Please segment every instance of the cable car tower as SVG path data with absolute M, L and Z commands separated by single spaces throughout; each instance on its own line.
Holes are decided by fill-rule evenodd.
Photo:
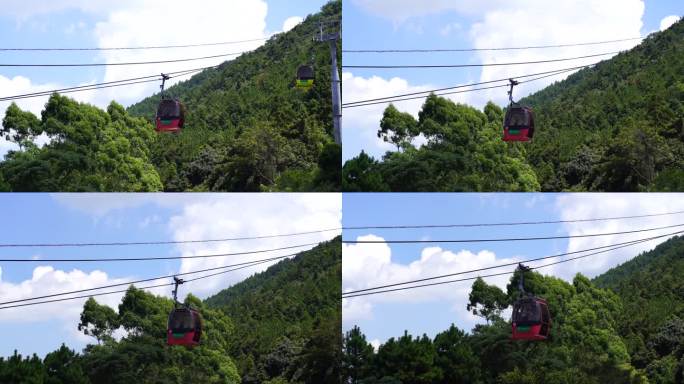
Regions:
M 328 42 L 330 46 L 331 60 L 331 78 L 332 100 L 333 122 L 333 133 L 334 139 L 337 144 L 341 145 L 341 120 L 342 116 L 341 101 L 341 83 L 337 59 L 337 43 L 340 38 L 341 32 L 340 20 L 323 20 L 319 22 L 319 29 L 313 41 L 324 42 Z

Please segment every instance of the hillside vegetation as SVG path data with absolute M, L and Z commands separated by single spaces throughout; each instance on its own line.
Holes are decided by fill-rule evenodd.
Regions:
M 185 128 L 179 135 L 154 133 L 152 122 L 159 99 L 157 94 L 125 109 L 113 102 L 106 111 L 56 95 L 51 96 L 40 118 L 11 105 L 4 116 L 1 135 L 21 146 L 21 150 L 10 152 L 0 164 L 0 190 L 21 191 L 257 191 L 273 190 L 294 191 L 340 191 L 341 148 L 332 142 L 331 69 L 329 44 L 312 41 L 320 19 L 341 19 L 341 0 L 334 0 L 325 5 L 319 13 L 310 16 L 290 31 L 273 36 L 262 46 L 214 69 L 208 69 L 168 89 L 168 94 L 180 98 L 187 107 Z M 307 92 L 294 88 L 294 78 L 298 65 L 310 62 L 313 55 L 315 66 L 315 86 Z M 52 141 L 40 149 L 33 143 L 32 138 L 46 134 Z
M 488 321 L 485 325 L 477 325 L 469 334 L 453 326 L 431 338 L 425 335 L 416 337 L 407 333 L 397 338 L 390 338 L 375 352 L 359 328 L 355 327 L 344 335 L 343 378 L 351 383 L 414 384 L 457 384 L 461 383 L 500 384 L 558 384 L 643 383 L 674 384 L 684 382 L 684 299 L 682 293 L 684 270 L 684 237 L 672 239 L 591 281 L 578 273 L 571 283 L 535 272 L 528 272 L 525 277 L 525 290 L 547 299 L 552 318 L 551 338 L 546 342 L 511 342 L 511 323 L 501 315 L 518 296 L 517 285 L 520 271 L 514 274 L 505 292 L 479 279 L 473 283 L 466 309 Z
M 235 332 L 230 335 L 230 355 L 235 359 L 245 384 L 261 383 L 278 378 L 283 382 L 339 383 L 341 308 L 340 294 L 341 290 L 341 237 L 337 238 L 299 255 L 295 259 L 280 263 L 205 300 L 206 306 L 219 309 L 230 317 L 238 325 Z
M 635 366 L 646 369 L 653 374 L 666 368 L 671 370 L 678 366 L 681 383 L 684 364 L 684 292 L 684 237 L 675 237 L 623 264 L 608 271 L 594 280 L 598 286 L 611 289 L 622 299 L 623 309 L 619 319 L 621 335 L 625 340 Z
M 341 343 L 340 332 L 341 312 L 339 296 L 341 280 L 341 246 L 339 237 L 288 260 L 284 260 L 204 301 L 188 294 L 184 302 L 199 310 L 203 319 L 202 344 L 194 348 L 166 345 L 166 322 L 173 305 L 172 300 L 154 295 L 130 286 L 117 310 L 100 304 L 92 297 L 85 303 L 77 329 L 98 343 L 88 345 L 80 354 L 64 346 L 40 359 L 37 355 L 23 357 L 17 353 L 7 358 L 0 358 L 0 383 L 25 384 L 62 384 L 199 383 L 231 384 L 246 383 L 297 384 L 312 383 L 339 384 Z M 125 336 L 117 341 L 113 336 L 116 330 L 125 330 Z
M 348 191 L 519 191 L 679 191 L 684 190 L 684 59 L 684 20 L 680 20 L 667 30 L 650 35 L 638 46 L 590 68 L 584 69 L 520 101 L 535 110 L 536 131 L 533 141 L 526 143 L 505 143 L 501 141 L 503 115 L 501 109 L 490 103 L 485 107 L 484 112 L 432 95 L 427 98 L 417 120 L 409 114 L 399 112 L 393 105 L 387 106 L 377 135 L 398 146 L 396 152 L 388 152 L 378 161 L 363 153 L 345 163 L 343 171 L 343 190 Z M 428 139 L 428 144 L 416 149 L 409 143 L 421 134 Z

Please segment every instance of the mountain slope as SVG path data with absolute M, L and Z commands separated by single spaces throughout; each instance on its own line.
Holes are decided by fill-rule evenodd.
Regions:
M 336 147 L 328 146 L 332 141 L 332 114 L 330 81 L 331 63 L 328 43 L 312 41 L 321 19 L 341 19 L 341 0 L 335 0 L 325 5 L 319 13 L 309 16 L 299 25 L 287 32 L 276 35 L 262 46 L 214 69 L 206 70 L 186 81 L 169 88 L 169 94 L 180 98 L 188 110 L 184 132 L 178 137 L 161 137 L 155 151 L 154 163 L 159 170 L 167 190 L 194 188 L 216 190 L 257 190 L 261 188 L 339 190 L 339 180 L 329 176 L 340 168 L 338 156 L 334 164 L 324 163 Z M 299 65 L 310 62 L 313 55 L 315 66 L 315 85 L 308 93 L 294 88 L 294 76 Z M 155 95 L 127 108 L 130 114 L 152 119 L 160 96 Z M 302 179 L 308 176 L 309 187 L 301 186 Z M 315 173 L 316 168 L 323 168 L 323 172 Z M 289 181 L 294 177 L 300 184 Z
M 621 327 L 620 331 L 626 342 L 636 366 L 645 366 L 649 360 L 653 359 L 654 345 L 664 330 L 675 324 L 679 324 L 684 317 L 684 237 L 673 237 L 650 251 L 641 254 L 627 262 L 593 279 L 598 286 L 611 289 L 619 295 L 623 303 L 623 312 L 620 318 Z M 684 353 L 684 332 L 679 342 Z
M 618 191 L 659 190 L 684 190 L 684 65 L 684 21 L 680 20 L 667 30 L 651 35 L 636 47 L 599 64 L 595 68 L 585 69 L 520 101 L 531 106 L 535 109 L 537 126 L 534 141 L 529 145 L 527 158 L 534 168 L 543 190 L 595 190 Z
M 341 187 L 341 147 L 333 143 L 330 81 L 331 63 L 328 43 L 314 42 L 312 38 L 320 20 L 341 20 L 341 0 L 333 0 L 292 30 L 274 36 L 264 45 L 214 69 L 207 70 L 168 90 L 171 95 L 179 97 L 188 106 L 185 127 L 179 135 L 155 134 L 152 121 L 160 96 L 150 97 L 127 109 L 113 101 L 105 111 L 54 93 L 38 117 L 11 104 L 2 120 L 0 136 L 19 145 L 20 151 L 10 151 L 0 163 L 0 191 L 61 192 L 70 191 L 117 192 L 157 191 L 339 191 Z M 307 92 L 294 88 L 294 79 L 297 67 L 313 59 L 315 64 L 315 86 Z M 43 134 L 51 140 L 39 148 L 33 141 Z
M 349 191 L 597 191 L 684 191 L 684 40 L 684 19 L 664 31 L 652 34 L 638 46 L 590 68 L 582 70 L 519 101 L 534 108 L 536 128 L 534 139 L 527 143 L 505 143 L 501 141 L 503 115 L 500 108 L 489 102 L 481 112 L 432 95 L 425 100 L 417 121 L 411 115 L 397 111 L 392 105 L 387 107 L 379 124 L 378 136 L 397 145 L 397 152 L 387 152 L 380 162 L 363 153 L 345 163 L 343 170 L 343 190 Z M 418 149 L 409 144 L 422 134 L 429 142 Z
M 220 309 L 232 319 L 235 329 L 230 339 L 231 356 L 235 359 L 244 383 L 257 383 L 281 377 L 289 382 L 301 381 L 323 383 L 335 378 L 335 368 L 327 374 L 326 370 L 339 366 L 339 333 L 341 318 L 341 238 L 337 237 L 289 260 L 285 260 L 205 300 L 207 307 Z

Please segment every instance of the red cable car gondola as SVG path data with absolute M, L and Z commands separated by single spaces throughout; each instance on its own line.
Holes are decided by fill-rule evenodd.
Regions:
M 518 300 L 514 305 L 512 319 L 512 334 L 511 338 L 514 340 L 545 340 L 548 338 L 550 329 L 550 317 L 547 302 L 542 299 L 534 297 L 526 297 Z
M 526 294 L 524 290 L 524 273 L 531 269 L 520 264 L 518 268 L 520 272 L 519 289 L 521 293 L 521 297 L 513 304 L 512 325 L 512 340 L 524 340 L 539 341 L 548 339 L 551 327 L 551 318 L 546 300 L 530 295 Z
M 161 74 L 162 78 L 161 91 L 161 100 L 158 106 L 155 118 L 155 130 L 158 132 L 168 132 L 177 133 L 183 128 L 185 117 L 185 106 L 177 99 L 172 99 L 167 97 L 164 91 L 165 81 L 170 78 L 169 75 Z
M 202 320 L 198 311 L 186 305 L 178 303 L 177 296 L 178 285 L 185 281 L 174 276 L 175 289 L 173 290 L 174 310 L 169 314 L 167 326 L 167 345 L 180 345 L 189 347 L 193 347 L 199 345 L 202 332 Z
M 512 95 L 514 85 L 519 83 L 509 78 L 510 83 L 509 98 L 509 104 L 504 118 L 503 135 L 503 141 L 530 141 L 534 134 L 534 114 L 531 108 L 519 105 L 513 102 Z
M 184 106 L 176 99 L 162 99 L 158 107 L 155 120 L 156 124 L 156 132 L 179 132 L 184 124 Z
M 202 331 L 202 323 L 200 315 L 196 310 L 188 308 L 176 308 L 170 313 L 168 321 L 167 338 L 167 345 L 174 345 L 195 346 L 199 344 Z

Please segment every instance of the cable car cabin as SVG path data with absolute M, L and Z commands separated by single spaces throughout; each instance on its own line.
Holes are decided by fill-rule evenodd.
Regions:
M 300 89 L 308 90 L 313 86 L 314 82 L 314 70 L 312 66 L 308 65 L 303 65 L 298 67 L 297 74 L 296 83 L 296 87 Z
M 529 141 L 532 139 L 534 132 L 534 115 L 531 108 L 514 105 L 511 105 L 507 110 L 504 121 L 504 132 L 503 141 Z
M 513 308 L 512 323 L 512 340 L 546 340 L 549 335 L 551 324 L 551 319 L 547 302 L 542 299 L 534 297 L 526 297 L 516 301 Z
M 162 99 L 158 107 L 156 118 L 156 132 L 179 132 L 183 126 L 184 122 L 185 109 L 182 103 L 175 99 Z
M 195 310 L 187 308 L 177 308 L 169 314 L 167 333 L 167 345 L 180 345 L 192 347 L 199 344 L 202 331 L 202 321 L 199 313 Z

